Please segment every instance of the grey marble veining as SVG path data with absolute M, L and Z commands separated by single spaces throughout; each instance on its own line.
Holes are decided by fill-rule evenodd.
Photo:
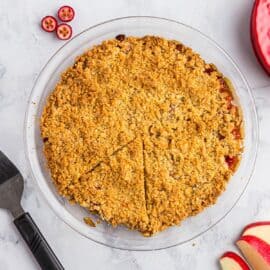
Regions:
M 103 269 L 134 270 L 164 269 L 173 270 L 177 269 L 185 270 L 218 269 L 217 258 L 227 250 L 236 250 L 234 243 L 244 225 L 255 220 L 270 220 L 270 182 L 268 170 L 270 170 L 270 81 L 258 64 L 253 52 L 249 39 L 249 18 L 253 0 L 198 0 L 194 1 L 178 0 L 98 0 L 63 1 L 33 0 L 0 0 L 0 148 L 10 156 L 21 170 L 25 178 L 25 191 L 23 197 L 23 205 L 33 216 L 42 231 L 65 266 L 67 270 Z M 183 22 L 197 28 L 217 41 L 235 60 L 248 79 L 254 94 L 260 123 L 260 144 L 255 173 L 245 194 L 230 214 L 216 226 L 200 237 L 184 245 L 166 250 L 151 252 L 131 252 L 117 250 L 102 246 L 88 240 L 79 235 L 60 220 L 49 207 L 40 193 L 31 177 L 25 160 L 23 144 L 23 122 L 28 99 L 34 82 L 39 72 L 49 58 L 63 43 L 53 36 L 41 31 L 39 25 L 40 17 L 49 14 L 55 14 L 56 9 L 63 4 L 70 4 L 74 6 L 77 12 L 76 20 L 72 23 L 75 34 L 84 29 L 99 22 L 117 17 L 132 15 L 149 15 L 165 17 Z M 11 215 L 0 209 L 0 270 L 30 270 L 38 268 L 23 242 L 12 225 Z

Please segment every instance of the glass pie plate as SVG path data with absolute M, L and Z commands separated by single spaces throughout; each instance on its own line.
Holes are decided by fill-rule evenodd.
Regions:
M 162 249 L 185 243 L 206 232 L 227 215 L 243 194 L 250 180 L 255 165 L 258 141 L 258 124 L 253 97 L 247 82 L 240 70 L 227 53 L 212 40 L 200 32 L 188 26 L 178 22 L 166 19 L 153 17 L 127 17 L 108 21 L 89 28 L 77 35 L 58 50 L 49 60 L 38 76 L 31 94 L 25 121 L 25 131 L 24 129 L 26 153 L 33 177 L 50 206 L 60 218 L 75 230 L 86 237 L 96 242 L 112 247 L 128 250 L 153 250 Z M 245 131 L 244 151 L 239 168 L 230 181 L 225 192 L 219 198 L 216 204 L 204 210 L 201 214 L 187 219 L 181 225 L 172 227 L 154 236 L 146 238 L 136 231 L 131 231 L 123 227 L 114 228 L 103 222 L 94 227 L 84 224 L 83 217 L 90 215 L 86 210 L 76 205 L 72 205 L 66 200 L 59 196 L 53 184 L 48 171 L 42 149 L 43 145 L 40 135 L 39 124 L 39 119 L 47 97 L 59 79 L 61 73 L 74 62 L 75 58 L 89 48 L 107 39 L 114 38 L 117 34 L 122 34 L 135 36 L 156 35 L 169 39 L 179 40 L 199 53 L 207 61 L 215 64 L 222 73 L 232 81 L 235 88 L 236 99 L 243 111 Z

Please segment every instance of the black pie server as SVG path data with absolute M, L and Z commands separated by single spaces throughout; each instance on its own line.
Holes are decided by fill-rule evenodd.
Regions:
M 14 223 L 20 233 L 40 266 L 42 270 L 60 270 L 64 269 L 60 262 L 48 244 L 35 223 L 31 217 L 29 213 L 24 212 L 20 202 L 24 186 L 24 183 L 22 175 L 12 162 L 0 151 L 0 208 L 4 208 L 9 210 L 12 214 L 14 218 Z

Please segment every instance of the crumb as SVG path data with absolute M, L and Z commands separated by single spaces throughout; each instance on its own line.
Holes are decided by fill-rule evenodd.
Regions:
M 90 217 L 85 217 L 84 220 L 85 223 L 91 227 L 96 227 L 96 225 Z

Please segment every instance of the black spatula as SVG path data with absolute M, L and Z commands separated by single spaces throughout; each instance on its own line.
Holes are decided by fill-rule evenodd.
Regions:
M 20 203 L 24 185 L 23 177 L 18 170 L 6 156 L 0 151 L 0 208 L 4 208 L 10 210 L 15 219 L 14 218 L 14 223 L 20 233 L 38 262 L 42 270 L 59 270 L 64 268 L 59 261 L 34 222 L 29 213 L 25 213 L 21 206 L 21 203 Z

